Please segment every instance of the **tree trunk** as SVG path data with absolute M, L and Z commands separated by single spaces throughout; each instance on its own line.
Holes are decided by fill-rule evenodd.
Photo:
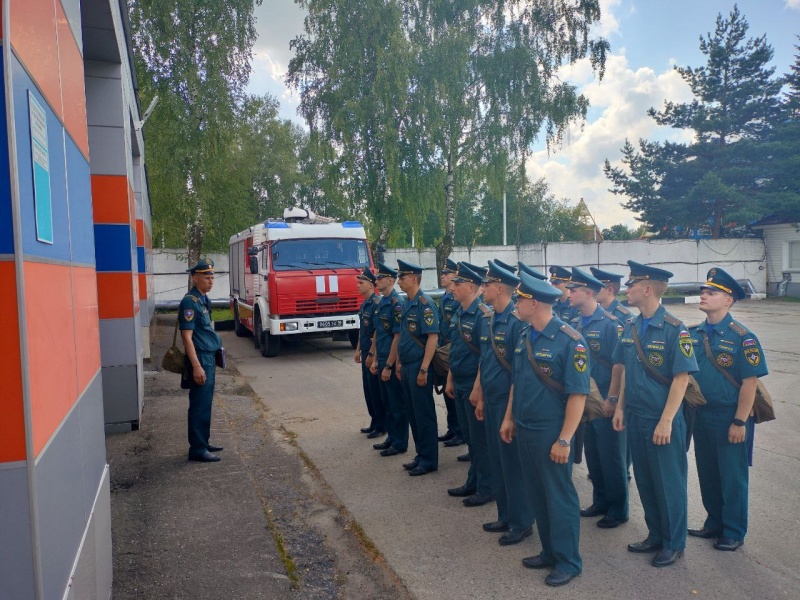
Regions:
M 202 209 L 200 200 L 195 194 L 195 210 L 194 221 L 188 227 L 188 238 L 187 243 L 188 257 L 188 266 L 192 267 L 199 261 L 202 250 L 204 235 L 204 227 L 202 219 Z
M 452 251 L 454 244 L 455 216 L 454 181 L 452 158 L 451 153 L 447 166 L 447 176 L 445 188 L 445 235 L 436 247 L 437 275 L 437 282 L 441 274 L 441 269 L 444 264 L 446 259 Z
M 713 221 L 712 228 L 712 239 L 721 239 L 722 223 L 722 210 L 723 200 L 717 199 L 714 204 L 713 216 L 712 217 Z

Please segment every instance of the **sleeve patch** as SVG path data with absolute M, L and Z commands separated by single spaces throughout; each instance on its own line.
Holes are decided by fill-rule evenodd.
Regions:
M 194 310 L 190 309 L 185 309 L 183 315 L 185 320 L 188 321 L 192 321 L 195 315 L 195 314 Z
M 761 361 L 761 356 L 759 348 L 749 348 L 745 353 L 745 358 L 750 365 L 754 366 L 758 366 Z

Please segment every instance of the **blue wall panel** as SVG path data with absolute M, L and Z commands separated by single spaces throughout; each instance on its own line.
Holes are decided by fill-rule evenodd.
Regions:
M 22 240 L 23 252 L 27 255 L 70 261 L 69 218 L 67 203 L 64 146 L 64 129 L 44 98 L 36 89 L 33 83 L 16 58 L 12 53 L 11 59 L 13 84 L 14 112 L 19 186 L 22 226 Z M 36 235 L 30 129 L 29 105 L 28 94 L 29 89 L 44 109 L 47 117 L 47 129 L 53 228 L 53 244 L 38 242 Z
M 72 262 L 95 265 L 95 256 L 90 167 L 82 154 L 71 138 L 67 135 L 66 142 L 66 154 L 68 195 L 70 222 L 71 254 Z
M 2 57 L 5 48 L 0 45 L 0 254 L 12 254 L 14 249 L 13 226 L 11 204 L 8 147 L 6 115 L 4 67 Z
M 98 272 L 109 272 L 132 271 L 132 262 L 131 239 L 133 232 L 128 224 L 95 224 L 94 229 L 94 234 L 96 254 L 96 268 Z
M 146 273 L 146 260 L 145 251 L 144 247 L 139 246 L 137 249 L 137 255 L 138 273 Z

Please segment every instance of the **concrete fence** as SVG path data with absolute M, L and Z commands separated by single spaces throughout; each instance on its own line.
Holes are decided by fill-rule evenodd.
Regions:
M 157 306 L 166 302 L 180 301 L 189 288 L 189 277 L 186 272 L 188 268 L 187 255 L 187 250 L 171 249 L 153 249 L 153 281 L 155 301 Z M 227 253 L 211 253 L 207 255 L 215 262 L 215 277 L 214 286 L 209 295 L 213 299 L 227 299 L 229 295 L 229 262 Z

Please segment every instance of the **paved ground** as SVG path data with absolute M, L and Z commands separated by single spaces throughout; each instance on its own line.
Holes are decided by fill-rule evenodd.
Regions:
M 744 302 L 736 306 L 735 316 L 757 331 L 763 343 L 771 373 L 766 382 L 776 400 L 777 421 L 757 427 L 755 465 L 751 472 L 751 527 L 744 549 L 732 554 L 715 551 L 708 541 L 690 538 L 685 558 L 672 568 L 658 570 L 649 565 L 649 557 L 629 554 L 624 546 L 647 536 L 635 487 L 632 483 L 631 522 L 615 530 L 604 531 L 594 527 L 593 519 L 583 520 L 581 534 L 584 574 L 565 589 L 546 588 L 542 574 L 524 569 L 519 560 L 540 550 L 535 535 L 521 545 L 501 549 L 495 535 L 482 532 L 481 523 L 496 518 L 493 506 L 467 509 L 446 494 L 446 488 L 464 483 L 466 469 L 454 459 L 464 448 L 441 449 L 439 472 L 421 478 L 409 478 L 400 466 L 410 455 L 381 459 L 358 429 L 367 423 L 361 392 L 359 366 L 354 363 L 349 345 L 322 340 L 286 344 L 279 357 L 264 360 L 252 346 L 252 340 L 227 333 L 222 337 L 238 368 L 268 411 L 271 425 L 291 431 L 298 445 L 415 598 L 423 599 L 476 598 L 643 598 L 798 598 L 800 586 L 800 508 L 799 447 L 796 442 L 800 421 L 797 368 L 800 303 Z M 704 517 L 693 460 L 690 455 L 689 498 L 690 526 L 700 526 Z M 584 466 L 577 466 L 573 475 L 584 507 L 590 503 L 591 491 Z M 670 306 L 671 311 L 690 324 L 703 316 L 694 306 Z

